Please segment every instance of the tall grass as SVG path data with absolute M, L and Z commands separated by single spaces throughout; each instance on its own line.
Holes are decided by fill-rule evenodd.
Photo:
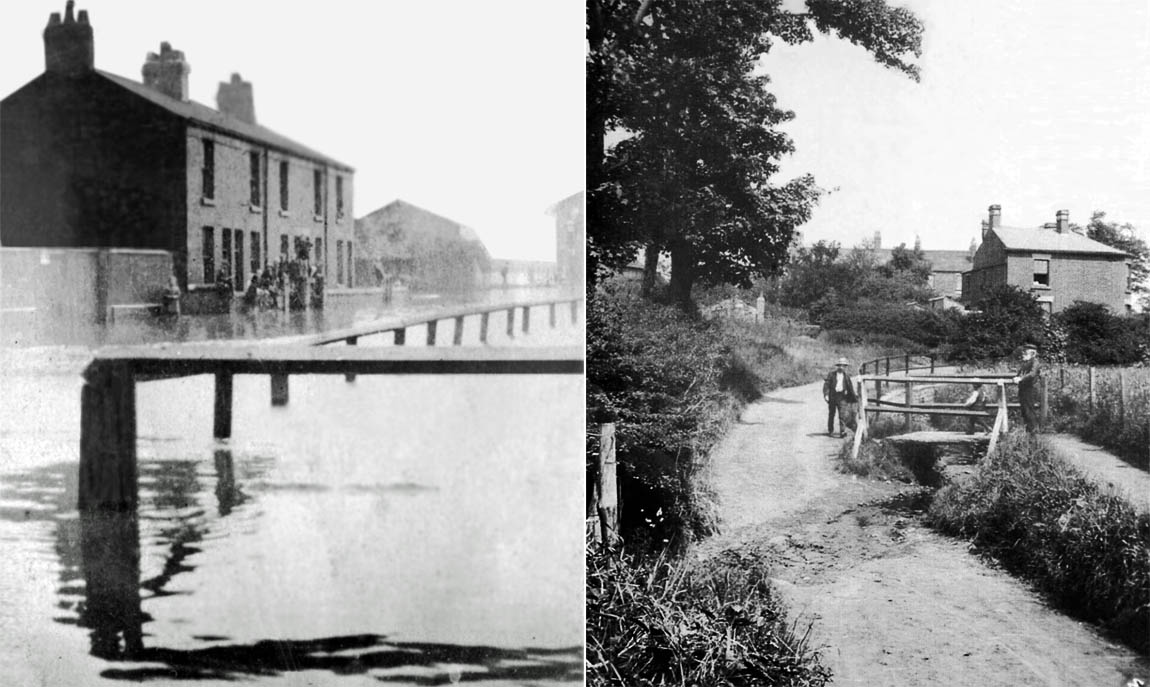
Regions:
M 588 684 L 615 687 L 670 685 L 730 685 L 735 686 L 770 685 L 819 686 L 828 684 L 830 674 L 809 644 L 809 624 L 803 631 L 787 622 L 784 608 L 768 583 L 766 563 L 758 556 L 729 551 L 694 568 L 684 561 L 672 562 L 665 557 L 641 563 L 613 553 L 589 551 L 587 558 L 587 602 L 586 639 Z
M 1006 568 L 1032 582 L 1060 606 L 1083 619 L 1096 622 L 1143 653 L 1150 650 L 1150 515 L 1138 512 L 1120 496 L 1106 492 L 1053 453 L 1042 438 L 1015 431 L 1006 437 L 970 480 L 945 487 L 936 494 L 928 513 L 928 522 L 944 532 L 969 539 L 982 552 L 1000 561 Z

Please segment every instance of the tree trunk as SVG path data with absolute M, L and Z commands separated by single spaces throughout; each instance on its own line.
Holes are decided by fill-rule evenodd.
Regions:
M 650 299 L 653 294 L 656 278 L 658 262 L 660 255 L 660 251 L 656 245 L 648 245 L 645 250 L 643 274 L 641 284 L 641 296 L 646 299 Z
M 586 191 L 586 232 L 588 248 L 595 242 L 593 238 L 602 228 L 601 218 L 602 214 L 597 191 L 603 180 L 604 151 L 606 122 L 602 104 L 589 99 L 586 108 L 586 157 L 585 161 Z M 589 50 L 593 53 L 600 49 L 604 41 L 604 35 L 602 11 L 599 0 L 587 0 L 587 34 Z M 585 266 L 586 292 L 589 298 L 594 294 L 597 281 L 598 258 L 595 251 L 587 250 Z
M 671 273 L 670 288 L 672 300 L 683 312 L 692 313 L 694 309 L 691 294 L 694 275 L 693 252 L 690 245 L 686 241 L 676 240 L 670 245 L 671 259 Z

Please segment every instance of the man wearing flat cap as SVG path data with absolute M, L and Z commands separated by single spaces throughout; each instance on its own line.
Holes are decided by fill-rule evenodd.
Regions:
M 1030 433 L 1036 432 L 1038 428 L 1038 413 L 1035 407 L 1039 404 L 1038 391 L 1038 382 L 1041 377 L 1040 367 L 1036 346 L 1028 344 L 1022 348 L 1022 362 L 1018 372 L 1012 381 L 1018 385 L 1019 391 L 1019 401 L 1026 431 Z
M 845 358 L 840 358 L 836 364 L 836 368 L 829 373 L 824 381 L 823 392 L 824 399 L 828 405 L 827 432 L 828 436 L 834 436 L 834 420 L 837 412 L 840 437 L 845 436 L 844 421 L 844 413 L 847 409 L 847 404 L 856 402 L 856 396 L 852 380 L 846 369 L 849 361 Z M 854 422 L 849 420 L 845 423 L 854 430 Z

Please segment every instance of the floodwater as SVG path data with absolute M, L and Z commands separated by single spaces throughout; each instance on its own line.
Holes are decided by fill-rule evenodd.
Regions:
M 81 378 L 86 348 L 21 350 L 21 363 L 42 354 L 39 364 L 8 366 L 0 384 L 0 599 L 0 683 L 16 685 L 84 685 L 119 682 L 298 685 L 560 684 L 581 681 L 583 631 L 583 379 L 577 375 L 409 376 L 294 376 L 288 406 L 272 408 L 267 377 L 236 376 L 232 439 L 212 439 L 213 380 L 206 376 L 137 383 L 140 508 L 136 514 L 81 515 L 76 511 Z M 581 328 L 560 326 L 535 340 L 546 344 L 581 342 Z

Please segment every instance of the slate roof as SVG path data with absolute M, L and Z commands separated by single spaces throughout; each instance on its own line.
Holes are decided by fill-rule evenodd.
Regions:
M 95 70 L 96 74 L 183 119 L 247 140 L 348 171 L 354 171 L 352 167 L 307 147 L 263 126 L 246 122 L 194 101 L 184 101 L 173 98 L 135 81 L 101 70 Z
M 1059 234 L 1055 231 L 1048 229 L 1005 227 L 998 227 L 992 230 L 1008 250 L 1020 250 L 1053 253 L 1099 254 L 1121 256 L 1127 256 L 1124 252 L 1071 231 Z

